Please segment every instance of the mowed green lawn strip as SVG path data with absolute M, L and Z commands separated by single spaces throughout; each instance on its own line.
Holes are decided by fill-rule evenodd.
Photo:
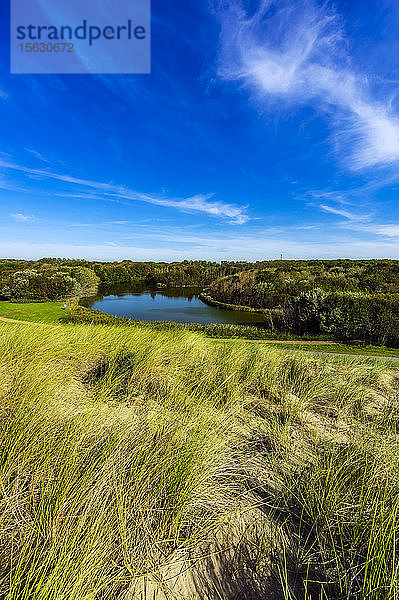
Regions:
M 279 345 L 281 349 L 306 351 L 309 352 L 321 352 L 330 354 L 334 353 L 339 354 L 362 355 L 376 356 L 399 357 L 399 349 L 394 349 L 385 347 L 369 346 L 361 347 L 363 346 L 354 346 L 343 344 L 330 345 L 318 344 L 311 345 L 291 344 L 288 343 Z
M 387 348 L 388 347 L 368 346 L 352 345 L 336 343 L 331 345 L 323 344 L 323 342 L 311 344 L 293 344 L 288 341 L 285 343 L 274 344 L 269 340 L 256 340 L 256 342 L 269 348 L 273 348 L 277 350 L 304 351 L 312 353 L 335 354 L 341 355 L 343 354 L 364 356 L 372 358 L 374 356 L 399 358 L 399 349 Z M 227 344 L 234 342 L 252 344 L 255 340 L 250 340 L 235 338 L 223 340 Z M 217 338 L 208 338 L 218 342 Z
M 35 322 L 50 323 L 57 323 L 60 318 L 65 312 L 63 309 L 64 303 L 60 302 L 24 303 L 13 303 L 5 301 L 0 301 L 0 317 L 18 320 Z

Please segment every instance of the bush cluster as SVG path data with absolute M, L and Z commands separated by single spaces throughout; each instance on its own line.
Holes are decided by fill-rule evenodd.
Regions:
M 282 263 L 280 267 L 271 267 L 249 271 L 219 279 L 207 288 L 207 302 L 229 308 L 248 306 L 248 310 L 264 310 L 269 316 L 270 328 L 299 335 L 329 334 L 337 339 L 350 340 L 359 340 L 365 343 L 379 345 L 399 346 L 399 267 L 397 261 L 348 261 L 348 265 L 321 261 L 317 264 L 309 263 Z
M 55 300 L 78 296 L 83 296 L 95 293 L 97 289 L 99 281 L 93 270 L 81 266 L 71 267 L 54 267 L 48 266 L 35 269 L 29 269 L 19 270 L 11 273 L 0 285 L 0 294 L 2 297 L 12 301 L 18 301 L 25 300 L 34 301 L 46 299 L 51 300 Z

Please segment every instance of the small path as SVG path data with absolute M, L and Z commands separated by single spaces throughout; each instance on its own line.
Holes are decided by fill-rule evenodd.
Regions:
M 353 354 L 339 353 L 319 351 L 310 351 L 309 354 L 321 354 L 324 356 L 333 356 L 340 357 L 361 358 L 365 359 L 369 358 L 375 360 L 382 360 L 395 361 L 395 362 L 399 361 L 399 357 L 397 356 L 380 355 L 368 354 Z
M 240 341 L 248 343 L 257 343 L 280 344 L 285 344 L 316 345 L 338 345 L 338 342 L 329 341 L 305 340 L 307 341 L 297 340 L 280 340 L 258 339 L 230 338 L 225 339 L 217 338 L 208 338 L 214 341 L 223 342 Z
M 32 324 L 44 325 L 48 325 L 48 323 L 44 323 L 28 321 L 22 320 L 14 319 L 3 317 L 0 316 L 0 321 L 13 323 Z
M 272 340 L 251 340 L 240 338 L 219 339 L 217 338 L 207 338 L 213 341 L 222 342 L 241 341 L 239 342 L 254 343 L 279 344 L 323 345 L 339 345 L 338 342 L 327 341 L 323 342 L 313 341 L 300 341 L 296 340 L 292 341 Z M 310 350 L 309 354 L 319 354 L 326 356 L 349 358 L 360 358 L 365 359 L 369 358 L 378 360 L 399 361 L 399 357 L 397 356 L 366 354 L 362 354 L 330 352 L 319 350 Z M 294 350 L 287 348 L 286 352 L 291 352 Z

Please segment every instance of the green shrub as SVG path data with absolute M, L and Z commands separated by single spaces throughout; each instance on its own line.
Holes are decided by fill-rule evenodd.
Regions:
M 93 271 L 83 266 L 65 267 L 51 267 L 48 266 L 37 269 L 28 269 L 12 272 L 0 286 L 0 292 L 1 296 L 12 301 L 29 300 L 27 301 L 53 300 L 62 299 L 77 296 L 83 296 L 95 293 L 99 280 Z

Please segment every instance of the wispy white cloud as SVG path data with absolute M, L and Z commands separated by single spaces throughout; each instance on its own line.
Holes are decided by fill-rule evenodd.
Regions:
M 399 225 L 394 223 L 381 223 L 359 224 L 353 223 L 344 228 L 348 229 L 349 228 L 354 231 L 365 233 L 369 236 L 372 235 L 376 236 L 380 236 L 388 238 L 399 238 Z
M 175 208 L 183 212 L 195 212 L 204 213 L 217 218 L 227 219 L 230 224 L 244 224 L 250 219 L 246 213 L 248 206 L 239 206 L 215 200 L 212 199 L 214 194 L 203 195 L 199 194 L 185 199 L 162 198 L 151 195 L 139 193 L 128 189 L 121 188 L 117 193 L 107 195 L 128 200 L 138 200 L 161 206 Z
M 26 215 L 22 213 L 13 213 L 15 214 L 10 214 L 11 217 L 17 221 L 22 222 L 27 222 L 32 221 L 36 218 L 32 215 Z
M 81 190 L 77 190 L 75 197 L 117 201 L 143 202 L 159 206 L 174 208 L 182 212 L 191 213 L 200 213 L 226 220 L 231 224 L 245 224 L 249 219 L 247 212 L 247 206 L 240 206 L 213 199 L 214 194 L 199 194 L 186 198 L 173 198 L 139 192 L 126 187 L 112 183 L 99 182 L 70 176 L 66 174 L 58 174 L 47 170 L 31 168 L 6 161 L 0 160 L 0 167 L 10 170 L 18 171 L 37 178 L 55 180 L 81 188 L 88 188 L 95 191 L 94 197 L 85 191 L 82 195 Z M 68 193 L 57 193 L 61 196 L 70 197 Z
M 320 4 L 312 0 L 261 0 L 255 13 L 248 15 L 241 0 L 232 0 L 227 11 L 222 1 L 218 13 L 221 23 L 221 46 L 219 66 L 219 75 L 225 79 L 239 82 L 249 87 L 264 106 L 273 99 L 284 101 L 290 106 L 310 105 L 327 116 L 332 126 L 332 140 L 346 159 L 350 168 L 357 169 L 379 165 L 386 166 L 399 160 L 399 119 L 392 111 L 389 97 L 384 102 L 375 98 L 368 83 L 368 75 L 357 72 L 346 52 L 345 37 L 341 19 L 328 2 Z
M 321 204 L 319 208 L 323 211 L 328 213 L 337 215 L 345 218 L 351 221 L 367 221 L 370 219 L 370 215 L 357 214 L 344 209 Z
M 30 154 L 34 156 L 39 160 L 45 163 L 47 163 L 49 162 L 40 152 L 33 148 L 31 148 L 25 147 L 24 149 Z
M 28 167 L 7 161 L 3 160 L 0 160 L 0 167 L 7 169 L 24 173 L 28 175 L 31 175 L 41 179 L 51 179 L 92 188 L 104 190 L 111 190 L 116 187 L 111 184 L 102 183 L 74 177 L 64 174 L 60 174 L 54 173 L 48 170 L 38 169 Z
M 377 236 L 382 236 L 388 238 L 392 238 L 399 237 L 399 224 L 393 223 L 380 223 L 373 221 L 370 214 L 363 214 L 355 213 L 340 207 L 336 207 L 322 204 L 318 206 L 322 211 L 345 218 L 347 221 L 341 221 L 337 223 L 337 227 L 342 229 L 365 233 L 368 236 L 372 235 Z
M 0 178 L 0 190 L 16 192 L 28 192 L 28 189 L 15 184 L 4 180 Z
M 399 237 L 399 225 L 397 224 L 377 224 L 373 226 L 368 228 L 369 230 L 376 234 L 381 235 L 388 237 Z

